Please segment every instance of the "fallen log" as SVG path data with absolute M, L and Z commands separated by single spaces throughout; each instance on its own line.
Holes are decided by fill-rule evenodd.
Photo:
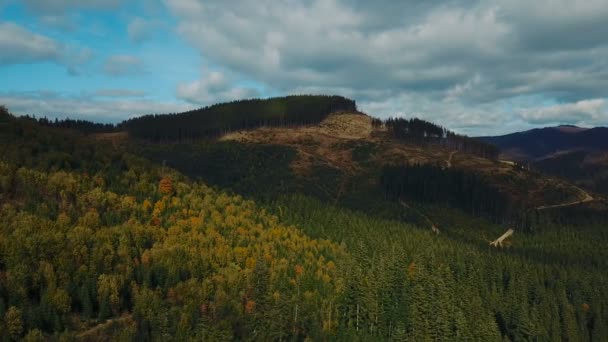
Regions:
M 495 240 L 490 242 L 490 245 L 496 247 L 502 247 L 503 245 L 503 241 L 513 235 L 514 231 L 513 229 L 508 229 L 505 233 Z

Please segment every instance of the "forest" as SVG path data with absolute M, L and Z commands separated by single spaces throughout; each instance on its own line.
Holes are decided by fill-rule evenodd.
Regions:
M 355 101 L 339 96 L 297 95 L 292 96 L 263 99 L 240 100 L 227 103 L 218 104 L 178 114 L 158 115 L 147 115 L 127 120 L 120 124 L 126 128 L 131 136 L 156 142 L 165 141 L 189 142 L 207 138 L 213 138 L 228 132 L 240 130 L 251 129 L 262 126 L 291 126 L 318 123 L 332 113 L 342 111 L 357 111 Z
M 44 117 L 36 119 L 33 117 L 25 116 L 24 118 L 28 118 L 33 120 L 37 120 L 38 124 L 45 126 L 69 129 L 76 130 L 81 132 L 85 134 L 104 133 L 114 132 L 120 130 L 119 126 L 111 123 L 97 123 L 85 120 L 79 119 L 74 119 L 66 118 L 60 120 L 56 118 L 53 120 L 49 120 L 48 118 Z
M 481 175 L 457 169 L 447 169 L 443 167 L 432 165 L 402 165 L 398 166 L 387 166 L 383 168 L 380 182 L 387 197 L 396 200 L 405 199 L 420 202 L 459 208 L 475 216 L 483 216 L 495 222 L 515 223 L 520 227 L 524 227 L 524 223 L 515 221 L 515 215 L 528 207 L 525 203 L 515 203 L 505 194 L 500 191 Z
M 473 138 L 458 134 L 436 124 L 421 119 L 415 118 L 408 119 L 402 118 L 389 118 L 385 120 L 375 119 L 372 121 L 373 127 L 386 127 L 391 135 L 397 139 L 409 143 L 419 144 L 426 143 L 430 143 L 441 144 L 449 148 L 479 156 L 484 158 L 496 160 L 500 152 L 499 148 L 492 144 Z
M 518 229 L 506 248 L 493 248 L 487 243 L 504 232 L 504 225 L 481 214 L 497 215 L 506 206 L 483 179 L 451 170 L 413 165 L 383 170 L 379 204 L 395 214 L 404 209 L 393 200 L 401 198 L 433 220 L 442 233 L 434 234 L 426 223 L 408 219 L 403 215 L 380 215 L 369 193 L 346 193 L 366 205 L 348 206 L 305 191 L 312 186 L 289 173 L 292 150 L 270 146 L 247 146 L 231 143 L 212 145 L 159 145 L 117 148 L 108 143 L 94 141 L 81 132 L 51 127 L 0 111 L 0 341 L 81 340 L 94 337 L 125 341 L 198 340 L 328 340 L 351 341 L 388 340 L 421 341 L 608 341 L 608 277 L 608 233 L 603 224 L 561 224 L 548 220 L 535 222 L 533 229 Z M 327 172 L 314 182 L 336 183 Z M 456 194 L 449 196 L 445 186 Z
M 50 335 L 60 339 L 79 338 L 88 325 L 111 319 L 125 323 L 115 338 L 130 340 L 157 340 L 172 336 L 179 339 L 228 340 L 270 340 L 301 336 L 321 337 L 324 332 L 333 331 L 337 324 L 332 316 L 337 301 L 344 291 L 342 266 L 349 258 L 344 248 L 326 239 L 311 239 L 293 226 L 284 225 L 274 216 L 242 197 L 219 192 L 199 183 L 194 183 L 172 170 L 155 166 L 135 156 L 85 142 L 77 135 L 70 136 L 40 127 L 34 121 L 3 116 L 1 130 L 3 143 L 0 152 L 5 157 L 0 164 L 0 222 L 0 314 L 3 318 L 0 328 L 2 340 L 33 339 Z M 74 164 L 69 158 L 73 156 L 84 156 L 92 147 L 97 151 L 90 163 Z

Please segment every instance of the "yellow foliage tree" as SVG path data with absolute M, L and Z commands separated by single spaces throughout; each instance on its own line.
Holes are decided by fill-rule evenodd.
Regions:
M 159 191 L 163 194 L 168 195 L 172 194 L 174 190 L 173 187 L 172 181 L 169 177 L 165 177 L 161 179 L 159 183 Z
M 11 338 L 15 340 L 19 339 L 19 338 L 23 332 L 23 325 L 21 312 L 17 307 L 11 306 L 8 310 L 5 315 L 5 323 L 7 331 L 7 335 Z

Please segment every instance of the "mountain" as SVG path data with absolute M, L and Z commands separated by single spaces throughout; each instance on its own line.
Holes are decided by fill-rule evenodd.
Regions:
M 320 120 L 232 128 L 224 125 L 222 134 L 183 139 L 133 136 L 124 126 L 106 127 L 80 122 L 66 124 L 14 117 L 0 107 L 0 340 L 221 340 L 478 340 L 482 341 L 557 340 L 608 340 L 608 295 L 606 270 L 608 263 L 605 199 L 590 195 L 567 182 L 496 159 L 496 148 L 422 120 L 379 120 L 355 110 L 313 114 Z M 178 114 L 162 118 L 147 127 L 168 123 L 179 132 Z
M 527 163 L 532 167 L 546 173 L 568 179 L 579 185 L 597 191 L 608 193 L 608 138 L 608 128 L 604 127 L 588 128 L 582 128 L 574 126 L 559 126 L 532 130 L 493 137 L 480 137 L 484 141 L 494 144 L 501 148 L 503 157 Z
M 591 152 L 608 150 L 608 128 L 604 127 L 588 128 L 582 128 L 574 126 L 565 125 L 561 126 L 542 128 L 499 136 L 489 137 L 479 137 L 485 141 L 494 144 L 501 148 L 503 154 L 508 157 L 523 161 L 542 159 L 566 151 L 579 150 L 583 150 Z

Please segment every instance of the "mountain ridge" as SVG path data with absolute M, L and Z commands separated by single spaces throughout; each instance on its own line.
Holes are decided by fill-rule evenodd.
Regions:
M 603 126 L 588 128 L 561 125 L 561 126 L 541 128 L 499 136 L 479 138 L 485 141 L 494 144 L 501 148 L 503 158 L 512 159 L 527 164 L 536 169 L 546 173 L 566 179 L 581 187 L 608 194 L 608 138 L 608 127 Z

